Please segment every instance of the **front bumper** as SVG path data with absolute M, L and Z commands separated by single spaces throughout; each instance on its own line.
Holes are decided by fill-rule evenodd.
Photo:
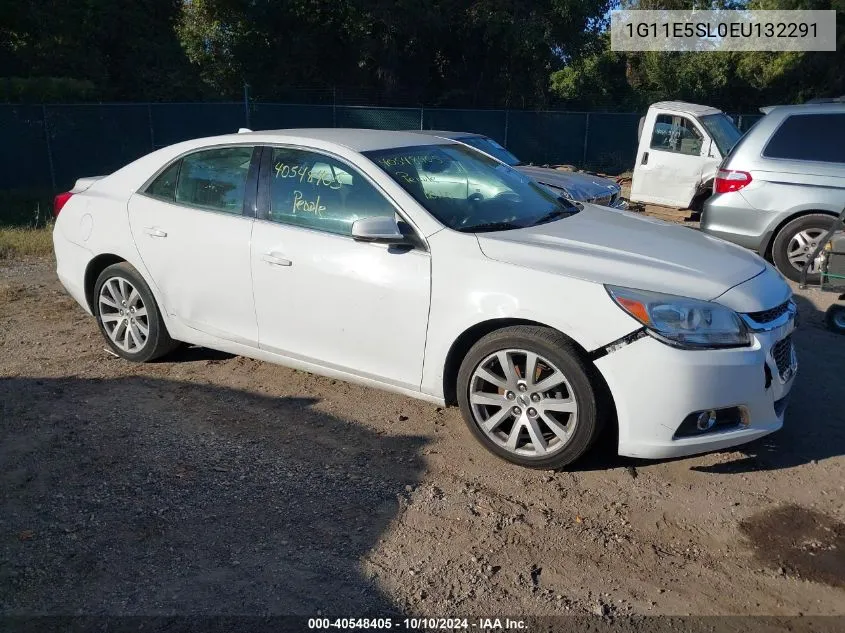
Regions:
M 794 319 L 772 331 L 754 333 L 751 347 L 720 350 L 684 350 L 671 347 L 649 336 L 645 336 L 597 360 L 596 365 L 606 380 L 615 401 L 619 427 L 618 454 L 633 457 L 654 459 L 676 457 L 723 449 L 752 441 L 780 429 L 783 423 L 785 403 L 794 382 L 796 366 L 793 353 L 789 370 L 782 376 L 772 352 L 776 344 L 790 335 L 794 329 Z M 675 433 L 685 418 L 694 412 L 744 406 L 748 419 L 746 425 L 727 430 L 715 430 L 702 435 L 676 438 Z

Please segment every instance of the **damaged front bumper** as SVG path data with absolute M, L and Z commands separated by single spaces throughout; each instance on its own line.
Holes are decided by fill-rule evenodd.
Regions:
M 594 357 L 595 364 L 607 383 L 613 396 L 618 417 L 619 437 L 618 451 L 620 455 L 651 459 L 676 457 L 723 449 L 751 441 L 780 429 L 797 369 L 797 362 L 791 337 L 795 326 L 793 318 L 781 326 L 767 331 L 754 331 L 752 345 L 744 348 L 709 350 L 689 350 L 673 348 L 642 332 L 619 341 Z M 701 418 L 704 426 L 690 432 L 697 418 Z M 723 417 L 734 414 L 735 420 Z

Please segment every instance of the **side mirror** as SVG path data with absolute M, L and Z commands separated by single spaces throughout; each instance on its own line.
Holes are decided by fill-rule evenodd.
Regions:
M 405 244 L 409 243 L 409 239 L 400 231 L 398 224 L 394 216 L 374 216 L 357 220 L 352 225 L 352 238 L 357 241 L 393 244 Z

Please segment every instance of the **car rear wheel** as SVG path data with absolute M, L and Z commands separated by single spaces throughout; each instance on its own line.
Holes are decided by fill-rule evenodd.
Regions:
M 128 263 L 124 262 L 107 267 L 99 276 L 95 284 L 95 314 L 100 330 L 111 350 L 124 359 L 136 362 L 147 362 L 167 353 L 179 345 L 169 335 L 151 291 L 141 275 Z
M 602 426 L 598 411 L 596 390 L 591 379 L 592 371 L 580 358 L 569 340 L 560 333 L 549 328 L 534 326 L 514 326 L 499 330 L 485 336 L 472 347 L 463 361 L 458 374 L 457 389 L 459 403 L 464 419 L 473 435 L 490 451 L 503 459 L 522 466 L 543 469 L 561 468 L 573 462 L 586 452 L 598 436 Z
M 845 305 L 835 304 L 830 306 L 826 312 L 826 326 L 832 331 L 838 334 L 845 334 Z
M 806 262 L 832 225 L 835 219 L 825 214 L 810 214 L 795 219 L 786 224 L 777 234 L 772 246 L 772 258 L 777 269 L 786 277 L 794 281 L 800 281 L 801 272 Z M 811 264 L 807 277 L 807 282 L 819 282 L 819 260 Z

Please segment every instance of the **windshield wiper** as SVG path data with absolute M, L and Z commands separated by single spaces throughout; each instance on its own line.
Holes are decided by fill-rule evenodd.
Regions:
M 488 223 L 484 223 L 467 227 L 463 227 L 457 230 L 463 232 L 471 233 L 482 232 L 487 232 L 517 229 L 522 227 L 511 222 L 492 222 Z
M 534 222 L 531 226 L 535 226 L 547 223 L 556 220 L 563 216 L 571 215 L 578 212 L 577 207 L 570 209 L 556 209 L 543 216 Z

